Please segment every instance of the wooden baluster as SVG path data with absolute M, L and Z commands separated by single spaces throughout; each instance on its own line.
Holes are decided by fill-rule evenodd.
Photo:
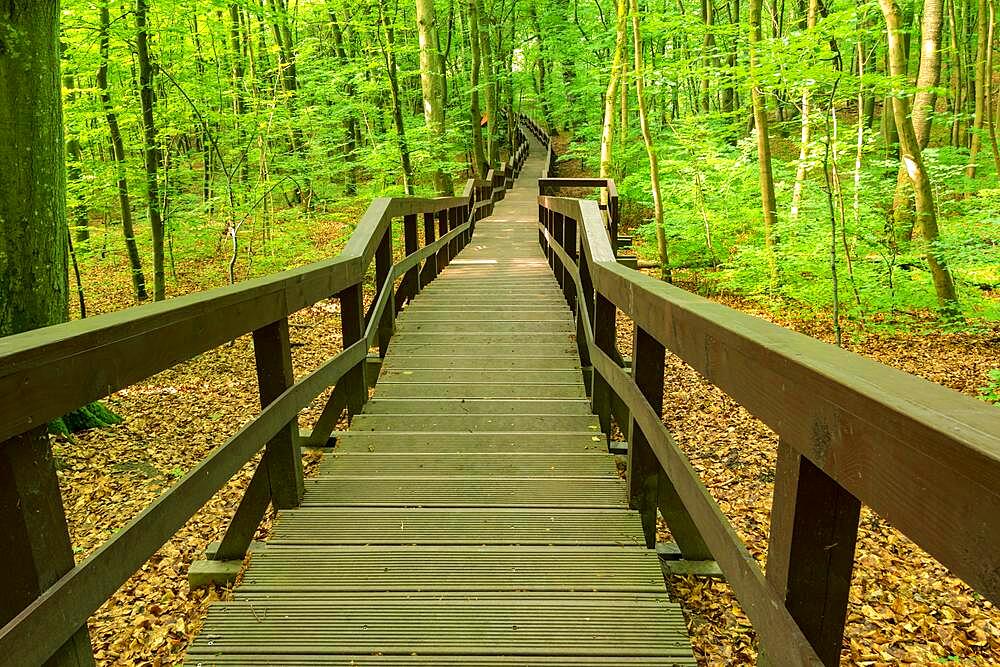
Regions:
M 420 282 L 419 289 L 421 289 L 432 281 L 438 272 L 437 253 L 431 255 L 424 261 L 424 265 L 420 272 Z M 433 243 L 436 238 L 435 229 L 435 219 L 433 213 L 423 213 L 423 222 L 425 246 Z
M 375 299 L 377 300 L 391 271 L 393 261 L 392 254 L 392 225 L 391 220 L 375 252 L 375 278 L 376 292 Z M 390 294 L 390 300 L 381 317 L 378 326 L 378 339 L 379 355 L 381 359 L 385 357 L 392 333 L 393 311 L 392 299 Z M 392 290 L 391 284 L 388 289 Z
M 538 220 L 541 225 L 545 225 L 547 217 L 548 209 L 540 203 L 538 206 Z M 539 228 L 538 235 L 540 246 L 547 257 L 547 246 L 544 235 L 541 228 Z
M 415 266 L 406 273 L 396 296 L 396 313 L 400 310 L 405 302 L 414 298 L 419 290 L 419 266 Z M 417 229 L 417 214 L 410 214 L 403 217 L 404 239 L 404 249 L 407 256 L 417 252 L 419 248 Z
M 613 359 L 618 359 L 616 344 L 616 318 L 617 310 L 614 304 L 595 290 L 593 314 L 593 326 L 595 346 Z M 602 431 L 610 437 L 611 433 L 611 389 L 607 382 L 598 373 L 594 373 L 592 392 L 592 404 L 594 413 L 599 417 Z M 619 425 L 624 429 L 628 430 L 628 423 Z
M 577 262 L 577 255 L 576 251 L 578 243 L 577 238 L 577 227 L 576 220 L 568 216 L 564 216 L 563 221 L 563 246 L 567 253 L 576 264 Z M 576 285 L 571 274 L 571 267 L 564 267 L 564 294 L 572 312 L 576 313 L 577 309 L 577 296 Z
M 462 208 L 459 206 L 448 208 L 449 231 L 456 229 L 461 223 L 461 216 Z M 449 261 L 456 256 L 461 248 L 461 240 L 457 235 L 449 243 L 450 249 L 450 254 Z
M 361 284 L 355 284 L 338 293 L 341 306 L 341 315 L 343 342 L 344 349 L 363 338 L 365 327 Z M 365 363 L 361 362 L 340 379 L 338 386 L 344 385 L 349 418 L 360 413 L 368 397 L 365 375 Z
M 5 625 L 75 565 L 72 545 L 68 531 L 46 424 L 0 443 L 0 520 L 4 529 L 0 532 L 0 565 L 3 569 L 3 594 L 0 598 L 0 625 Z M 45 665 L 82 667 L 94 665 L 88 630 L 84 624 Z
M 554 242 L 565 249 L 564 237 L 565 221 L 565 216 L 556 212 L 554 216 L 552 233 Z M 554 271 L 558 284 L 565 290 L 567 276 L 565 274 L 562 260 L 553 250 Z
M 834 666 L 839 664 L 861 505 L 860 501 L 787 443 L 779 440 L 772 509 L 766 575 L 824 664 Z
M 615 194 L 609 197 L 608 206 L 608 210 L 610 226 L 610 242 L 614 255 L 618 257 L 619 214 L 619 196 Z
M 438 253 L 437 258 L 437 268 L 439 273 L 447 266 L 450 261 L 450 244 L 445 244 Z M 437 212 L 438 230 L 438 238 L 444 237 L 448 231 L 448 210 L 444 209 Z
M 595 373 L 586 339 L 585 327 L 589 326 L 593 332 L 595 307 L 594 298 L 594 289 L 590 272 L 583 246 L 583 234 L 578 234 L 577 244 L 575 248 L 583 302 L 577 303 L 576 316 L 576 338 L 581 361 L 581 365 L 584 369 L 585 385 L 588 397 L 592 397 Z

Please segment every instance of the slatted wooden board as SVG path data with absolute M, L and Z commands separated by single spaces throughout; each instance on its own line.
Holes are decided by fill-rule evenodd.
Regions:
M 187 651 L 189 665 L 633 665 L 695 665 L 680 609 L 667 598 L 656 553 L 645 548 L 638 514 L 628 509 L 625 489 L 585 395 L 570 312 L 537 243 L 535 194 L 541 158 L 529 159 L 517 184 L 491 217 L 478 223 L 472 243 L 401 314 L 372 400 L 308 482 L 302 508 L 280 513 L 270 541 L 255 555 L 232 601 L 212 604 L 203 630 Z

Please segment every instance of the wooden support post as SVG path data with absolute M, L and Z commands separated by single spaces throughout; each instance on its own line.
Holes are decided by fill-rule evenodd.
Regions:
M 629 501 L 632 508 L 639 510 L 647 546 L 653 548 L 656 540 L 656 509 L 658 494 L 657 484 L 661 467 L 634 418 L 630 423 L 628 437 L 629 441 L 627 466 Z M 658 414 L 662 414 L 662 396 L 664 379 L 664 347 L 637 324 L 634 328 L 633 347 L 633 379 L 647 401 Z
M 608 205 L 608 211 L 610 231 L 610 243 L 616 258 L 618 253 L 619 209 L 619 196 L 616 194 L 609 198 Z
M 375 271 L 376 301 L 392 269 L 392 226 L 391 220 L 375 252 Z M 378 337 L 379 357 L 385 358 L 392 333 L 392 316 L 394 307 L 391 300 L 383 312 L 378 325 Z
M 449 232 L 457 228 L 461 223 L 460 219 L 461 213 L 461 208 L 457 206 L 447 209 L 448 219 L 448 228 Z M 449 243 L 450 251 L 449 262 L 456 256 L 461 248 L 460 238 L 456 236 Z
M 451 259 L 450 250 L 450 244 L 445 244 L 437 254 L 437 268 L 439 274 L 447 266 Z M 438 238 L 445 236 L 449 232 L 448 210 L 445 209 L 437 212 L 438 230 Z
M 547 217 L 547 209 L 542 204 L 538 204 L 538 220 L 540 224 L 544 225 Z M 547 250 L 543 232 L 542 232 L 541 227 L 538 232 L 538 236 L 539 244 L 542 250 L 547 253 Z
M 656 509 L 660 510 L 674 539 L 686 560 L 711 560 L 711 555 L 694 522 L 683 505 L 673 485 L 666 476 L 636 421 L 632 418 L 629 433 L 628 468 L 630 501 L 640 512 L 647 544 L 650 548 L 655 544 L 656 530 Z M 663 415 L 665 347 L 640 327 L 636 325 L 633 346 L 633 379 L 656 414 Z
M 254 350 L 259 388 L 260 401 L 263 408 L 271 403 L 294 384 L 291 351 L 287 317 L 253 331 Z M 286 425 L 267 443 L 263 462 L 267 469 L 271 500 L 276 508 L 281 509 L 297 507 L 303 495 L 302 462 L 298 439 L 299 431 L 297 418 Z
M 0 565 L 3 569 L 3 594 L 0 598 L 0 625 L 5 625 L 22 611 L 75 565 L 72 546 L 67 526 L 46 426 L 43 425 L 0 443 L 0 520 L 4 529 L 0 532 Z M 86 667 L 94 665 L 88 631 L 85 624 L 46 662 L 46 666 L 61 667 Z
M 423 289 L 423 287 L 430 283 L 438 273 L 437 252 L 428 257 L 425 261 L 420 273 L 420 280 L 419 289 Z M 423 222 L 425 246 L 433 243 L 436 238 L 435 229 L 434 213 L 423 213 Z
M 825 665 L 834 666 L 839 664 L 861 505 L 860 501 L 787 443 L 779 441 L 767 559 L 766 576 Z
M 362 338 L 365 328 L 361 284 L 355 284 L 338 293 L 341 305 L 341 315 L 343 344 L 344 350 Z M 368 394 L 365 376 L 365 363 L 361 362 L 342 377 L 338 384 L 345 386 L 348 414 L 350 418 L 360 413 L 367 398 Z

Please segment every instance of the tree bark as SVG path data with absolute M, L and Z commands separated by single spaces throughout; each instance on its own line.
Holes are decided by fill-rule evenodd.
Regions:
M 756 128 L 761 196 L 766 254 L 769 267 L 770 287 L 772 291 L 777 288 L 779 280 L 777 257 L 777 240 L 776 236 L 777 224 L 776 201 L 771 163 L 771 150 L 768 132 L 768 119 L 766 101 L 759 80 L 759 58 L 757 47 L 761 40 L 761 0 L 750 0 L 750 32 L 749 67 L 754 124 Z
M 921 150 L 925 149 L 929 143 L 933 110 L 936 103 L 936 89 L 940 80 L 940 48 L 943 13 L 943 0 L 925 0 L 921 25 L 921 53 L 916 82 L 917 91 L 914 97 L 911 117 L 917 142 Z M 901 163 L 897 176 L 897 181 L 893 203 L 893 215 L 896 243 L 905 243 L 911 239 L 914 226 L 913 206 L 906 169 Z
M 932 188 L 922 160 L 921 150 L 910 116 L 910 97 L 905 91 L 898 91 L 893 96 L 894 115 L 899 134 L 901 159 L 915 191 L 916 217 L 927 246 L 927 258 L 940 307 L 947 314 L 958 315 L 958 301 L 954 284 L 946 263 L 935 246 L 939 236 Z M 878 0 L 886 22 L 888 38 L 888 50 L 890 73 L 893 77 L 903 78 L 905 74 L 905 55 L 902 43 L 900 9 L 894 0 Z
M 802 91 L 800 120 L 801 126 L 801 136 L 800 151 L 793 188 L 790 215 L 792 220 L 798 219 L 802 193 L 806 176 L 811 134 L 810 118 L 810 109 L 811 97 L 809 88 L 805 85 Z M 818 12 L 818 0 L 809 0 L 806 18 L 806 30 L 811 31 L 816 27 Z
M 108 7 L 108 0 L 103 0 L 100 9 L 100 65 L 96 75 L 102 109 L 109 129 L 110 147 L 116 170 L 116 185 L 121 213 L 123 235 L 130 267 L 134 293 L 137 300 L 142 301 L 148 298 L 147 288 L 136 241 L 126 169 L 126 161 L 122 136 L 115 111 L 113 107 L 108 81 L 108 70 L 110 43 L 110 15 Z
M 649 164 L 650 182 L 654 206 L 654 219 L 656 227 L 657 245 L 662 279 L 672 283 L 672 277 L 668 247 L 665 235 L 663 205 L 659 179 L 657 155 L 649 127 L 644 89 L 644 73 L 639 12 L 637 0 L 630 0 L 634 61 L 634 73 L 636 84 L 636 95 L 641 131 L 647 154 Z
M 495 168 L 499 163 L 499 154 L 496 136 L 496 130 L 498 122 L 497 93 L 495 61 L 490 30 L 492 22 L 490 12 L 486 10 L 482 0 L 472 0 L 479 3 L 480 27 L 480 41 L 482 61 L 482 66 L 485 73 L 485 95 L 487 122 L 487 130 L 485 139 L 487 158 L 490 168 Z
M 403 175 L 404 194 L 411 196 L 414 194 L 414 179 L 401 105 L 398 78 L 398 70 L 395 53 L 395 29 L 388 15 L 383 15 L 383 24 L 386 38 L 385 59 L 393 108 L 393 119 L 395 128 Z
M 164 226 L 160 211 L 158 173 L 160 158 L 156 125 L 154 117 L 155 95 L 153 87 L 153 70 L 149 52 L 148 11 L 148 0 L 136 0 L 135 18 L 136 24 L 136 47 L 139 70 L 140 101 L 144 143 L 144 157 L 147 185 L 147 210 L 152 233 L 154 288 L 154 300 L 159 301 L 165 299 L 164 246 Z
M 484 178 L 489 170 L 484 144 L 481 122 L 482 113 L 479 96 L 481 61 L 481 46 L 479 20 L 479 0 L 468 0 L 469 29 L 471 53 L 470 96 L 470 114 L 471 132 L 473 140 L 473 171 L 480 178 Z
M 443 168 L 446 160 L 444 95 L 443 80 L 440 73 L 440 54 L 437 47 L 437 26 L 433 0 L 416 0 L 416 16 L 418 29 L 420 73 L 425 121 L 435 140 L 434 158 L 437 162 L 434 178 L 437 194 L 450 197 L 454 191 L 451 175 Z
M 975 179 L 977 168 L 976 162 L 982 143 L 982 134 L 986 109 L 986 100 L 985 89 L 986 85 L 987 33 L 988 19 L 987 0 L 978 0 L 977 7 L 977 35 L 975 65 L 974 96 L 975 112 L 971 137 L 969 162 L 965 172 L 968 179 Z
M 602 129 L 600 153 L 600 178 L 611 178 L 612 149 L 618 93 L 618 88 L 623 76 L 623 63 L 625 43 L 627 38 L 627 19 L 628 9 L 625 0 L 616 0 L 616 38 L 611 67 L 609 81 L 604 101 L 604 113 Z

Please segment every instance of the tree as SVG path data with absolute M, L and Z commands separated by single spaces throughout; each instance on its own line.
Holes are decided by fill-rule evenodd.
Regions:
M 438 50 L 437 24 L 433 0 L 416 0 L 416 14 L 419 39 L 420 75 L 425 121 L 436 143 L 434 157 L 439 162 L 434 175 L 435 187 L 439 195 L 446 196 L 453 195 L 454 189 L 450 175 L 444 168 L 445 154 L 445 129 L 444 82 L 441 73 L 441 55 Z
M 619 85 L 623 77 L 623 66 L 624 50 L 627 37 L 627 19 L 628 9 L 626 5 L 626 0 L 616 0 L 615 44 L 608 84 L 605 96 L 600 151 L 600 178 L 609 178 L 611 173 L 611 156 Z
M 776 249 L 777 209 L 771 160 L 771 150 L 768 129 L 767 106 L 760 80 L 759 70 L 760 66 L 758 51 L 761 38 L 761 0 L 750 0 L 750 42 L 749 57 L 753 118 L 757 136 L 760 191 L 764 225 L 764 240 L 769 269 L 771 291 L 777 288 L 779 277 Z
M 154 114 L 155 94 L 153 83 L 153 68 L 149 51 L 148 0 L 136 0 L 135 13 L 136 37 L 136 51 L 139 67 L 139 79 L 145 162 L 147 197 L 147 213 L 152 232 L 153 254 L 154 300 L 159 301 L 165 299 L 164 242 L 164 223 L 161 215 L 158 171 L 161 159 Z
M 640 126 L 649 165 L 650 183 L 654 205 L 654 220 L 656 227 L 657 250 L 659 257 L 662 279 L 672 283 L 672 275 L 668 248 L 664 226 L 664 218 L 662 196 L 660 186 L 658 160 L 649 125 L 644 85 L 643 45 L 641 36 L 639 12 L 637 0 L 630 0 L 634 59 L 633 71 L 636 83 L 636 98 L 640 121 Z
M 953 280 L 946 263 L 936 245 L 939 235 L 931 183 L 922 160 L 922 152 L 911 120 L 909 94 L 904 91 L 897 91 L 893 96 L 893 111 L 899 134 L 901 160 L 915 191 L 916 216 L 923 237 L 928 246 L 926 257 L 932 276 L 939 305 L 947 314 L 958 315 L 958 300 Z M 888 39 L 888 54 L 890 73 L 895 77 L 902 78 L 905 74 L 905 57 L 900 31 L 901 26 L 900 9 L 894 0 L 879 0 L 886 24 Z

